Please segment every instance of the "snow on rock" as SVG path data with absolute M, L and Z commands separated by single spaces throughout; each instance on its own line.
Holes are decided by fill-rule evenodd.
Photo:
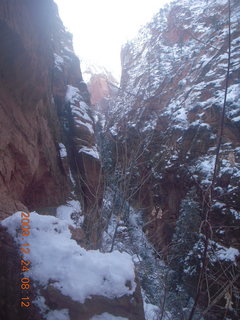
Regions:
M 64 309 L 60 310 L 54 310 L 49 312 L 46 317 L 46 320 L 70 320 L 69 313 L 67 309 Z
M 45 298 L 39 294 L 33 302 L 34 305 L 37 306 L 44 318 L 44 319 L 49 320 L 70 320 L 69 311 L 68 309 L 54 310 L 50 310 L 48 306 L 47 306 L 45 302 L 46 302 Z
M 66 205 L 62 205 L 57 208 L 57 210 L 56 217 L 61 220 L 67 221 L 70 224 L 68 225 L 76 226 L 76 223 L 74 218 L 74 214 L 76 215 L 80 213 L 81 211 L 81 207 L 80 202 L 75 200 L 70 200 L 72 201 L 68 201 Z M 84 216 L 80 216 L 81 219 L 80 220 L 78 223 L 82 224 L 84 220 Z
M 240 220 L 240 212 L 233 209 L 230 209 L 231 214 L 233 215 L 236 220 Z
M 138 36 L 123 47 L 121 56 L 122 68 L 121 89 L 113 107 L 110 111 L 110 116 L 105 128 L 108 133 L 113 136 L 118 146 L 129 141 L 133 146 L 135 141 L 143 143 L 143 154 L 136 162 L 136 170 L 141 176 L 142 181 L 152 169 L 151 184 L 151 193 L 154 205 L 163 202 L 167 205 L 164 221 L 159 221 L 153 229 L 147 229 L 148 235 L 157 249 L 161 248 L 162 252 L 169 246 L 173 234 L 169 235 L 169 240 L 164 240 L 166 233 L 161 235 L 161 230 L 165 223 L 172 225 L 171 211 L 179 212 L 179 205 L 172 205 L 172 192 L 180 200 L 181 196 L 179 191 L 183 185 L 187 189 L 194 184 L 201 188 L 203 197 L 210 192 L 208 188 L 212 181 L 216 157 L 217 135 L 219 131 L 219 123 L 224 100 L 227 68 L 228 48 L 227 44 L 228 34 L 227 27 L 228 23 L 226 0 L 201 0 L 192 1 L 182 0 L 170 2 L 164 9 L 159 11 L 150 23 L 141 30 Z M 222 143 L 231 142 L 232 150 L 225 150 L 222 144 L 220 152 L 219 170 L 214 189 L 214 197 L 226 201 L 226 208 L 213 207 L 213 230 L 214 238 L 225 246 L 214 250 L 213 255 L 216 268 L 223 261 L 228 261 L 228 265 L 232 265 L 239 253 L 234 247 L 239 239 L 235 232 L 238 215 L 238 199 L 239 179 L 237 169 L 240 154 L 234 150 L 239 144 L 240 103 L 239 68 L 239 8 L 239 2 L 233 1 L 233 8 L 231 18 L 231 61 L 227 99 L 225 123 Z M 198 246 L 191 251 L 184 261 L 183 272 L 188 274 L 185 283 L 186 287 L 191 286 L 197 271 L 197 262 L 192 262 L 192 256 L 200 260 L 204 247 Z M 215 229 L 222 225 L 225 236 L 215 235 Z M 141 192 L 139 197 L 132 201 L 138 207 L 142 206 Z M 148 182 L 141 188 L 143 192 L 149 188 Z M 131 226 L 135 227 L 135 219 L 130 218 Z M 150 221 L 151 207 L 146 214 Z M 173 179 L 178 187 L 173 191 Z M 152 119 L 156 121 L 156 125 L 151 125 Z M 171 187 L 166 191 L 168 182 Z M 200 209 L 203 202 L 199 199 Z M 224 311 L 224 304 L 219 307 Z M 229 158 L 228 164 L 223 161 Z M 208 300 L 207 293 L 204 299 Z M 178 159 L 174 152 L 177 151 Z
M 84 303 L 85 299 L 95 295 L 99 295 L 113 299 L 114 298 L 132 294 L 136 289 L 134 266 L 131 256 L 126 253 L 120 253 L 118 250 L 111 253 L 102 253 L 97 250 L 86 250 L 78 245 L 75 240 L 71 239 L 71 234 L 69 228 L 69 223 L 52 216 L 44 216 L 32 211 L 30 215 L 30 220 L 31 232 L 27 239 L 31 249 L 30 253 L 24 257 L 31 261 L 31 270 L 25 274 L 44 287 L 48 285 L 51 279 L 51 285 L 58 289 L 63 295 L 70 296 L 72 300 Z M 2 221 L 2 225 L 7 227 L 8 231 L 14 238 L 19 246 L 22 242 L 22 236 L 20 236 L 21 212 L 16 213 Z
M 84 127 L 92 134 L 94 134 L 93 126 L 90 124 L 86 122 L 80 121 L 82 120 L 74 119 L 76 124 L 77 124 Z
M 71 105 L 71 108 L 73 115 L 79 116 L 85 120 L 89 122 L 92 122 L 92 120 L 87 113 L 88 106 L 85 102 L 81 101 L 79 103 L 79 107 L 77 107 L 73 105 Z
M 94 134 L 93 123 L 93 121 L 89 115 L 89 109 L 88 105 L 84 102 L 82 97 L 78 88 L 68 85 L 65 100 L 70 103 L 70 106 L 71 110 L 74 120 L 75 125 L 83 127 L 92 135 Z
M 142 128 L 142 132 L 151 131 L 155 129 L 157 122 L 157 120 L 155 119 L 150 120 L 148 123 L 147 121 L 143 129 Z M 133 128 L 135 125 L 132 125 Z
M 214 261 L 218 260 L 218 259 L 222 261 L 230 261 L 234 263 L 236 263 L 236 258 L 240 256 L 240 252 L 239 250 L 232 247 L 227 248 L 219 244 L 214 241 L 210 241 L 210 244 L 213 251 L 213 255 L 211 256 L 211 260 Z
M 97 159 L 101 158 L 100 157 L 96 147 L 94 146 L 91 148 L 85 146 L 81 148 L 80 147 L 79 153 L 84 153 L 89 155 Z
M 67 88 L 66 96 L 65 98 L 66 102 L 70 102 L 72 104 L 76 103 L 76 101 L 78 101 L 82 100 L 82 97 L 78 88 L 74 87 L 70 85 L 68 85 Z
M 59 143 L 59 149 L 60 147 L 59 153 L 60 151 L 60 157 L 63 158 L 67 157 L 67 153 L 65 145 L 63 143 Z
M 186 110 L 183 108 L 182 108 L 178 110 L 174 113 L 175 119 L 177 119 L 184 122 L 185 121 L 187 121 L 187 117 Z
M 73 50 L 65 46 L 64 49 L 66 51 L 69 53 L 74 54 Z
M 125 318 L 121 317 L 115 316 L 108 313 L 104 313 L 100 315 L 97 315 L 91 318 L 90 320 L 128 320 L 128 319 L 124 317 Z
M 229 86 L 227 94 L 227 101 L 230 102 L 235 102 L 239 103 L 240 101 L 240 84 L 236 83 L 238 84 L 236 84 Z
M 220 260 L 230 261 L 235 262 L 236 260 L 236 256 L 237 258 L 240 254 L 239 250 L 236 249 L 231 247 L 230 248 L 226 248 L 222 246 L 217 253 L 217 257 L 218 256 Z
M 90 124 L 86 122 L 84 122 L 78 119 L 73 119 L 75 120 L 75 124 L 85 127 L 91 134 L 94 134 L 93 126 Z
M 57 69 L 61 71 L 63 71 L 64 59 L 60 56 L 58 54 L 54 53 L 54 64 Z
M 76 187 L 76 182 L 73 177 L 71 170 L 69 168 L 69 171 L 68 176 L 71 181 L 74 187 L 75 185 Z
M 240 116 L 236 116 L 238 117 L 234 117 L 232 120 L 235 122 L 240 122 Z
M 215 156 L 213 155 L 207 155 L 205 156 L 199 157 L 199 159 L 198 159 L 193 167 L 191 167 L 191 172 L 194 173 L 198 172 L 197 173 L 201 178 L 202 183 L 207 185 L 211 183 L 213 170 L 214 168 L 215 160 Z
M 146 320 L 153 320 L 157 319 L 157 315 L 160 314 L 160 308 L 155 305 L 148 303 L 144 302 L 144 306 L 145 316 Z

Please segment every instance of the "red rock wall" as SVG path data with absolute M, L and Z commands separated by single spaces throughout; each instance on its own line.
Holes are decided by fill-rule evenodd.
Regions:
M 74 166 L 73 154 L 77 157 L 77 162 L 83 161 L 78 151 L 81 146 L 86 145 L 90 147 L 96 143 L 93 131 L 83 139 L 84 126 L 75 127 L 71 111 L 66 111 L 68 107 L 65 98 L 68 84 L 77 88 L 81 94 L 80 99 L 89 105 L 90 100 L 88 91 L 83 81 L 78 59 L 72 51 L 72 37 L 65 29 L 58 15 L 57 7 L 52 0 L 34 1 L 26 1 L 2 0 L 0 4 L 0 152 L 0 217 L 4 218 L 9 214 L 17 210 L 21 210 L 27 207 L 29 210 L 44 207 L 56 206 L 64 202 L 69 194 L 71 187 L 71 183 L 68 176 L 70 166 L 75 176 L 79 175 L 79 182 L 82 176 L 92 175 L 91 168 L 82 167 L 78 164 Z M 58 143 L 67 144 L 68 158 L 62 159 L 60 156 Z M 92 160 L 97 168 L 94 178 L 98 181 L 101 169 L 100 161 L 94 158 Z M 72 126 L 71 137 L 69 137 L 66 128 Z M 85 112 L 91 118 L 90 112 L 87 105 Z M 95 189 L 91 185 L 91 194 L 95 195 Z M 86 189 L 86 182 L 78 189 Z M 85 200 L 86 209 L 90 206 Z M 99 192 L 97 197 L 101 197 Z
M 183 269 L 182 274 L 186 275 L 183 259 L 179 251 L 173 264 L 172 249 L 185 238 L 183 225 L 181 239 L 177 227 L 187 209 L 182 207 L 187 194 L 195 187 L 195 191 L 189 203 L 191 205 L 196 196 L 199 207 L 198 217 L 203 220 L 208 209 L 203 204 L 207 202 L 212 177 L 225 90 L 228 59 L 228 1 L 190 1 L 173 1 L 157 13 L 150 23 L 145 26 L 134 40 L 126 44 L 122 51 L 122 67 L 121 90 L 108 120 L 106 138 L 110 135 L 109 144 L 113 141 L 112 148 L 117 144 L 116 160 L 112 167 L 121 161 L 123 170 L 128 166 L 131 178 L 131 190 L 138 190 L 131 198 L 131 204 L 145 213 L 145 221 L 144 230 L 157 250 L 174 269 L 178 263 Z M 213 194 L 213 203 L 210 222 L 211 226 L 211 239 L 226 250 L 231 247 L 239 251 L 239 226 L 240 204 L 239 199 L 240 127 L 239 44 L 240 31 L 239 18 L 240 12 L 239 1 L 231 1 L 231 59 L 226 110 L 218 173 Z M 208 277 L 204 286 L 208 287 L 207 281 L 211 282 L 215 271 L 221 268 L 221 264 L 237 266 L 237 262 L 229 263 L 221 257 L 215 265 L 210 267 Z M 223 298 L 217 307 L 209 311 L 206 319 L 219 319 L 224 317 L 223 313 L 225 302 Z M 190 294 L 195 297 L 197 279 L 188 275 L 185 285 Z M 239 297 L 233 295 L 235 309 L 227 312 L 230 319 L 239 319 L 238 307 Z M 194 225 L 199 235 L 201 229 L 196 221 L 184 222 L 191 224 L 185 234 L 194 233 Z M 233 278 L 228 274 L 221 274 L 221 281 L 228 283 Z M 203 292 L 200 305 L 207 307 L 208 297 Z M 221 283 L 216 280 L 214 284 L 214 292 L 221 291 Z M 239 284 L 234 280 L 235 291 L 239 290 Z M 197 254 L 193 253 L 196 262 L 191 265 L 196 268 Z
M 122 67 L 121 90 L 113 109 L 114 124 L 109 121 L 110 133 L 114 132 L 114 140 L 126 143 L 128 150 L 134 149 L 137 144 L 142 144 L 143 150 L 139 163 L 135 169 L 143 179 L 150 167 L 148 182 L 143 184 L 139 193 L 135 200 L 138 206 L 146 208 L 148 220 L 152 219 L 151 213 L 156 207 L 160 207 L 163 212 L 162 218 L 148 225 L 148 231 L 157 247 L 165 252 L 173 234 L 181 200 L 183 199 L 187 190 L 194 184 L 189 177 L 188 171 L 190 167 L 197 167 L 197 162 L 200 158 L 214 155 L 225 86 L 227 63 L 228 40 L 227 31 L 227 2 L 207 2 L 200 0 L 196 3 L 189 1 L 188 5 L 185 1 L 174 2 L 159 11 L 150 23 L 143 28 L 136 39 L 126 45 L 122 51 Z M 228 162 L 229 154 L 233 153 L 236 161 L 234 165 L 237 171 L 239 159 L 239 121 L 237 117 L 239 113 L 239 95 L 234 91 L 239 89 L 239 3 L 233 0 L 231 19 L 231 64 L 229 82 L 229 95 L 223 135 L 223 142 L 221 159 L 225 161 L 226 166 L 230 166 Z M 239 184 L 234 181 L 234 187 L 239 188 Z M 233 204 L 238 202 L 235 197 Z M 201 176 L 200 172 L 195 174 Z
M 107 80 L 105 76 L 97 75 L 92 77 L 88 85 L 89 90 L 91 94 L 91 103 L 95 105 L 95 104 L 99 103 L 102 99 L 111 97 L 110 96 L 110 91 L 109 86 Z

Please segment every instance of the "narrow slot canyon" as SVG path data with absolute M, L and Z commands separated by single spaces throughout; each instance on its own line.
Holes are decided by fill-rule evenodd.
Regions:
M 0 0 L 0 320 L 240 320 L 240 38 L 240 0 L 185 0 L 137 2 L 90 1 L 86 3 L 60 0 Z

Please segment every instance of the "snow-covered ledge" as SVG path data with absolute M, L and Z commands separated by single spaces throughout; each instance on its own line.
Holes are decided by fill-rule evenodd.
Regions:
M 131 256 L 126 253 L 120 253 L 118 250 L 111 253 L 102 253 L 98 250 L 86 250 L 78 245 L 75 240 L 71 239 L 71 233 L 69 229 L 69 223 L 52 216 L 43 215 L 33 212 L 30 215 L 30 235 L 23 238 L 20 232 L 21 218 L 21 212 L 18 212 L 2 221 L 2 225 L 6 227 L 18 245 L 29 242 L 30 253 L 25 254 L 25 259 L 31 262 L 31 271 L 25 272 L 25 276 L 29 276 L 33 281 L 37 281 L 42 286 L 48 286 L 50 279 L 53 286 L 59 290 L 64 295 L 71 297 L 72 300 L 82 303 L 88 298 L 94 295 L 104 296 L 112 299 L 127 295 L 132 295 L 136 288 L 134 266 Z

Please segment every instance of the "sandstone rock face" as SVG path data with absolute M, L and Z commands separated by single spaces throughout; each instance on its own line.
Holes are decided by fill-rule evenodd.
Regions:
M 83 304 L 74 301 L 70 298 L 63 295 L 56 289 L 50 286 L 46 290 L 42 290 L 41 293 L 46 300 L 49 307 L 56 310 L 61 309 L 69 309 L 70 320 L 88 320 L 95 316 L 107 313 L 117 317 L 122 317 L 126 318 L 130 320 L 145 320 L 144 316 L 142 299 L 141 294 L 140 287 L 138 287 L 133 295 L 129 296 L 124 296 L 120 298 L 111 299 L 101 296 L 93 296 L 85 301 Z
M 40 213 L 55 215 L 57 206 L 64 203 L 73 189 L 81 202 L 84 219 L 82 228 L 69 227 L 73 238 L 78 244 L 87 248 L 97 248 L 102 231 L 101 219 L 99 209 L 101 205 L 103 183 L 100 157 L 96 146 L 94 121 L 90 109 L 90 96 L 86 85 L 83 81 L 78 59 L 73 52 L 71 35 L 66 32 L 58 15 L 57 8 L 52 0 L 28 1 L 3 0 L 0 4 L 0 38 L 1 42 L 0 53 L 0 221 L 18 210 L 28 211 L 38 209 Z M 140 287 L 131 295 L 115 299 L 106 298 L 102 296 L 93 296 L 82 304 L 72 301 L 70 297 L 64 296 L 51 285 L 51 279 L 47 288 L 42 288 L 33 278 L 28 293 L 32 303 L 29 309 L 20 308 L 22 293 L 20 279 L 22 278 L 20 249 L 11 236 L 0 225 L 0 253 L 1 257 L 0 270 L 0 319 L 9 320 L 45 319 L 46 311 L 33 302 L 40 297 L 40 289 L 45 300 L 46 306 L 51 314 L 52 319 L 58 319 L 59 312 L 65 308 L 69 309 L 69 320 L 86 319 L 106 312 L 127 317 L 132 320 L 144 320 L 144 315 Z
M 118 90 L 119 85 L 113 75 L 108 71 L 104 68 L 88 66 L 84 73 L 85 77 L 89 79 L 87 83 L 88 89 L 90 93 L 92 108 L 96 111 L 98 111 L 100 115 L 103 114 L 107 114 L 111 105 L 112 105 L 111 101 L 116 97 Z
M 176 226 L 181 216 L 183 200 L 193 187 L 197 188 L 196 195 L 200 206 L 204 201 L 207 190 L 211 183 L 222 107 L 223 103 L 228 57 L 228 9 L 226 1 L 200 1 L 174 1 L 159 12 L 147 26 L 143 27 L 137 38 L 125 46 L 122 51 L 122 69 L 121 90 L 108 121 L 108 128 L 106 136 L 111 135 L 111 139 L 117 146 L 116 164 L 121 156 L 122 168 L 126 168 L 126 161 L 132 175 L 131 186 L 133 191 L 132 202 L 136 208 L 144 208 L 146 220 L 144 229 L 157 250 L 164 254 L 166 261 L 170 262 L 169 252 L 172 246 L 172 240 L 176 232 Z M 212 240 L 225 248 L 239 249 L 239 215 L 240 205 L 238 197 L 239 190 L 240 131 L 239 94 L 240 90 L 239 79 L 239 44 L 239 18 L 240 12 L 239 2 L 231 1 L 231 62 L 228 88 L 227 109 L 224 122 L 223 138 L 220 156 L 220 169 L 214 191 L 213 212 L 211 216 Z M 207 319 L 218 319 L 222 317 L 221 307 L 210 312 Z M 222 275 L 221 281 L 231 281 L 231 275 Z M 237 318 L 233 311 L 228 311 L 228 317 Z M 238 298 L 233 296 L 232 298 L 236 307 Z M 191 294 L 195 296 L 194 285 L 192 285 Z M 140 177 L 141 183 L 136 183 L 136 176 Z M 202 303 L 206 305 L 207 297 L 203 297 Z M 236 280 L 234 288 L 238 288 Z M 187 286 L 191 287 L 190 279 Z M 224 305 L 224 298 L 220 304 Z M 116 152 L 116 147 L 112 147 Z
M 88 150 L 96 149 L 95 142 L 93 121 L 89 108 L 90 98 L 86 85 L 83 81 L 78 59 L 73 52 L 71 35 L 65 29 L 58 15 L 57 7 L 52 0 L 18 2 L 13 0 L 0 2 L 0 38 L 1 42 L 0 55 L 0 203 L 0 217 L 4 218 L 10 213 L 19 210 L 56 206 L 64 202 L 69 194 L 73 183 L 78 194 L 82 194 L 85 210 L 95 216 L 101 201 L 101 188 L 99 187 L 101 179 L 101 166 L 99 158 Z M 75 180 L 71 182 L 70 175 Z
M 0 95 L 1 103 L 1 181 L 0 185 L 1 191 L 1 212 L 3 216 L 17 209 L 22 209 L 26 206 L 42 205 L 43 201 L 49 204 L 60 202 L 67 194 L 69 190 L 66 177 L 61 167 L 57 147 L 57 143 L 60 139 L 59 125 L 56 108 L 53 103 L 50 89 L 51 85 L 53 58 L 49 49 L 51 44 L 48 34 L 48 28 L 53 28 L 47 14 L 46 19 L 46 24 L 44 28 L 41 26 L 43 17 L 39 16 L 39 11 L 47 11 L 46 1 L 42 6 L 35 3 L 27 10 L 26 5 L 20 5 L 13 1 L 1 1 L 1 63 L 1 91 Z M 59 189 L 55 193 L 54 189 Z
M 110 92 L 108 83 L 106 77 L 99 75 L 94 75 L 91 79 L 89 85 L 88 85 L 90 93 L 91 93 L 91 100 L 92 104 L 96 104 L 100 102 L 102 99 L 111 97 L 110 96 Z
M 227 13 L 226 3 L 211 4 L 212 14 L 206 18 L 207 9 L 198 7 L 202 4 L 201 1 L 192 8 L 191 12 L 182 4 L 177 5 L 174 3 L 168 8 L 156 15 L 152 23 L 142 30 L 135 42 L 130 43 L 124 48 L 122 53 L 123 73 L 121 83 L 121 89 L 127 91 L 116 105 L 116 111 L 119 115 L 119 120 L 114 128 L 124 137 L 121 131 L 123 122 L 127 123 L 127 131 L 141 137 L 153 134 L 149 152 L 145 157 L 158 157 L 159 163 L 156 168 L 156 174 L 162 174 L 156 181 L 161 183 L 159 193 L 163 195 L 161 202 L 163 209 L 177 215 L 179 200 L 183 197 L 184 191 L 179 188 L 183 183 L 177 179 L 176 167 L 185 165 L 190 166 L 206 155 L 213 155 L 223 99 L 227 61 L 227 37 L 225 33 L 227 25 L 226 17 L 221 24 L 221 28 L 216 29 L 220 25 L 209 25 L 209 19 L 217 19 L 218 12 Z M 239 59 L 239 34 L 238 30 L 239 24 L 237 17 L 239 13 L 239 8 L 235 2 L 233 6 L 232 31 L 232 66 L 230 75 L 228 109 L 225 122 L 222 160 L 229 161 L 229 155 L 234 154 L 234 164 L 227 163 L 229 167 L 237 165 L 239 156 L 238 152 L 239 144 L 239 111 L 237 107 L 239 100 L 239 67 L 237 63 Z M 156 199 L 149 201 L 150 211 L 154 203 L 158 206 L 158 201 Z M 139 98 L 127 95 L 129 91 L 142 98 L 139 105 Z M 204 39 L 211 39 L 210 43 L 204 43 Z M 149 78 L 145 75 L 149 67 Z M 181 12 L 181 22 L 177 16 Z M 214 31 L 215 37 L 209 37 Z M 154 196 L 155 192 L 150 192 L 150 196 Z M 200 23 L 205 27 L 200 30 Z M 185 37 L 185 33 L 193 36 Z M 199 40 L 194 39 L 196 33 Z
M 149 193 L 147 206 L 150 214 L 155 206 L 160 206 L 163 211 L 163 221 L 167 217 L 178 216 L 179 204 L 189 186 L 189 180 L 177 174 L 181 168 L 197 166 L 200 160 L 207 156 L 214 157 L 219 122 L 224 93 L 227 61 L 227 37 L 226 33 L 227 23 L 226 16 L 227 12 L 226 3 L 215 3 L 209 2 L 210 8 L 205 8 L 205 1 L 200 1 L 189 10 L 184 3 L 174 3 L 159 12 L 150 24 L 143 28 L 136 40 L 126 45 L 122 52 L 122 60 L 123 72 L 121 82 L 122 93 L 115 106 L 113 114 L 118 115 L 118 121 L 114 124 L 109 122 L 110 131 L 115 138 L 118 133 L 124 142 L 129 139 L 133 149 L 137 139 L 141 140 L 143 147 L 147 145 L 148 149 L 142 156 L 145 160 L 151 159 L 152 163 L 150 169 L 153 173 L 146 183 L 141 187 Z M 232 30 L 232 65 L 229 84 L 229 97 L 224 129 L 222 159 L 227 161 L 226 166 L 232 166 L 229 162 L 229 155 L 234 154 L 235 167 L 239 160 L 239 111 L 238 107 L 239 99 L 239 67 L 237 62 L 239 58 L 239 22 L 237 18 L 240 9 L 235 1 L 233 5 Z M 220 22 L 213 24 L 213 20 L 219 21 L 218 17 L 219 11 L 226 17 Z M 143 173 L 145 168 L 139 166 L 138 170 Z M 140 198 L 145 201 L 143 194 Z M 148 136 L 151 141 L 147 142 Z M 154 190 L 155 185 L 158 190 Z

